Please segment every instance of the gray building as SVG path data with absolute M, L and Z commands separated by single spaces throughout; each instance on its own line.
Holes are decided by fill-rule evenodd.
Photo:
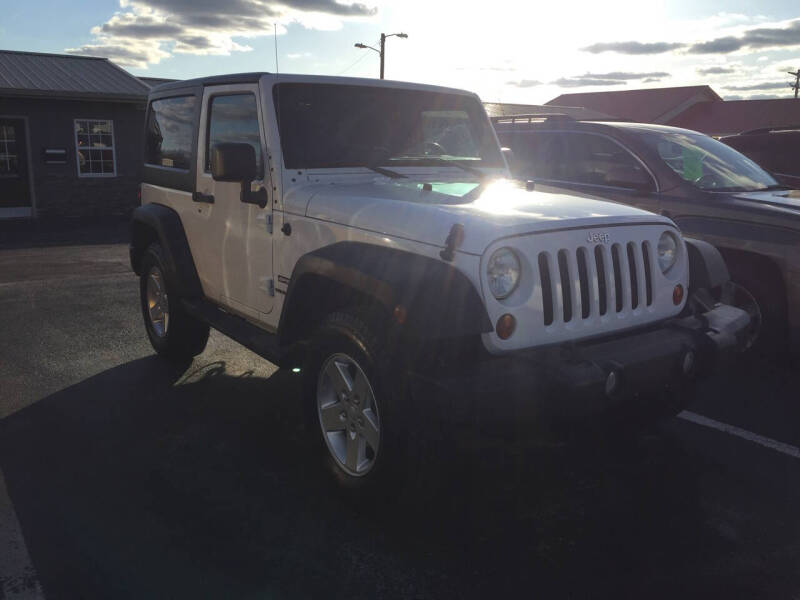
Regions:
M 106 59 L 0 50 L 0 218 L 57 218 L 126 215 L 136 206 L 143 151 L 143 133 L 144 113 L 149 86 Z

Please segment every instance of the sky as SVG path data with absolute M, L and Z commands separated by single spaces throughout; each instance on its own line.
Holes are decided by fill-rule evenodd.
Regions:
M 408 33 L 408 38 L 389 37 L 386 46 L 386 78 L 456 87 L 475 91 L 486 101 L 541 104 L 563 93 L 709 84 L 725 99 L 791 97 L 789 70 L 800 70 L 800 4 L 795 0 L 724 1 L 708 0 L 625 0 L 602 2 L 595 0 L 548 2 L 497 0 L 400 0 L 77 0 L 31 0 L 24 2 L 0 0 L 0 49 L 106 56 L 136 75 L 179 79 L 232 72 L 267 71 L 377 78 L 380 56 L 371 50 L 353 47 L 358 42 L 377 47 L 381 33 Z

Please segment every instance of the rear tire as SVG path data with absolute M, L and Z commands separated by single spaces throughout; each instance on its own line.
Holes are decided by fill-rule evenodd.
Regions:
M 158 243 L 153 243 L 147 248 L 142 257 L 140 268 L 140 303 L 148 337 L 157 353 L 174 361 L 187 361 L 204 351 L 209 335 L 209 326 L 188 314 L 181 305 L 179 296 L 175 292 L 174 282 L 167 278 L 162 249 Z

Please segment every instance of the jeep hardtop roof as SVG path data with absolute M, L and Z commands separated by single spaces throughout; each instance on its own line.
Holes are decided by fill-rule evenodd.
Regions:
M 364 78 L 315 75 L 291 74 L 277 74 L 269 72 L 250 72 L 244 73 L 220 75 L 197 78 L 166 83 L 153 87 L 150 93 L 151 97 L 168 95 L 172 92 L 197 88 L 203 86 L 226 85 L 250 83 L 257 83 L 264 77 L 272 78 L 274 83 L 314 83 L 381 87 L 390 88 L 415 89 L 426 91 L 467 95 L 477 97 L 474 93 L 466 90 L 433 85 L 401 81 Z

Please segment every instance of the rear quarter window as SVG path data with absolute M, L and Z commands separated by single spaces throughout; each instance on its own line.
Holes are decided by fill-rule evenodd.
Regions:
M 196 97 L 192 95 L 160 99 L 151 102 L 146 127 L 145 154 L 145 163 L 161 167 L 185 170 L 189 170 L 192 162 L 192 154 Z

